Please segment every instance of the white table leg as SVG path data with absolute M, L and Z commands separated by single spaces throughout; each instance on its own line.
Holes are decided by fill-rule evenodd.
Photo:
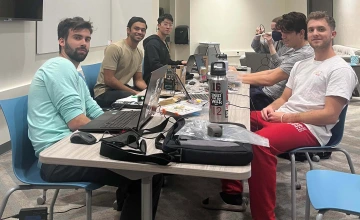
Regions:
M 152 176 L 148 177 L 145 177 L 141 179 L 141 184 L 142 196 L 141 200 L 142 214 L 142 220 L 152 220 Z

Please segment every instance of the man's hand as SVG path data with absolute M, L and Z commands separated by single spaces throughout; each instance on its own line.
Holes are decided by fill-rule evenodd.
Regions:
M 268 45 L 272 45 L 274 42 L 272 38 L 272 35 L 268 33 L 267 33 L 263 35 L 263 37 L 267 42 Z
M 256 34 L 261 34 L 265 31 L 260 27 L 257 27 L 256 29 L 256 33 L 254 34 L 258 35 Z
M 185 60 L 181 61 L 182 66 L 183 65 L 187 65 L 187 61 L 183 61 Z
M 262 118 L 266 121 L 270 121 L 269 120 L 270 113 L 271 114 L 275 112 L 273 108 L 269 105 L 270 106 L 268 106 L 261 110 L 261 114 Z
M 231 71 L 237 71 L 236 67 L 232 66 L 228 66 L 228 70 Z
M 284 121 L 282 121 L 283 119 L 282 118 L 285 113 L 283 112 L 273 112 L 269 114 L 268 115 L 268 121 L 270 122 L 277 123 L 281 123 Z

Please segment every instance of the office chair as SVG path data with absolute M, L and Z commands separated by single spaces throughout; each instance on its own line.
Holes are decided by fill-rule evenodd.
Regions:
M 94 97 L 94 87 L 97 81 L 98 76 L 100 72 L 101 64 L 102 63 L 95 63 L 97 64 L 85 65 L 81 66 L 83 72 L 85 76 L 85 81 L 87 85 L 91 95 L 91 97 Z
M 296 220 L 296 189 L 300 189 L 301 185 L 297 181 L 297 175 L 295 159 L 295 153 L 299 153 L 301 152 L 305 153 L 308 162 L 310 166 L 310 170 L 314 170 L 312 161 L 308 153 L 331 152 L 339 151 L 344 153 L 347 159 L 351 172 L 351 173 L 355 173 L 354 167 L 349 153 L 345 150 L 336 146 L 341 142 L 343 135 L 344 131 L 344 127 L 347 109 L 349 105 L 346 105 L 340 114 L 338 123 L 332 128 L 332 136 L 329 141 L 325 146 L 309 147 L 304 147 L 292 150 L 288 152 L 290 156 L 291 164 L 291 200 L 292 220 Z
M 28 97 L 26 96 L 5 100 L 0 100 L 0 107 L 2 110 L 6 120 L 11 138 L 12 160 L 13 171 L 17 179 L 25 184 L 18 185 L 8 191 L 5 196 L 0 207 L 0 217 L 1 219 L 9 198 L 12 193 L 17 190 L 44 189 L 56 189 L 55 193 L 50 206 L 49 219 L 52 220 L 54 207 L 57 196 L 60 189 L 71 189 L 84 188 L 86 192 L 87 219 L 91 220 L 91 208 L 92 190 L 102 187 L 102 185 L 86 182 L 74 182 L 52 183 L 44 181 L 40 175 L 40 168 L 37 167 L 38 159 L 35 155 L 31 142 L 28 137 L 27 106 Z
M 359 186 L 360 180 L 360 175 L 351 174 L 337 171 L 325 170 L 311 170 L 306 174 L 307 188 L 307 197 L 305 211 L 305 219 L 309 219 L 310 215 L 310 200 L 313 207 L 317 210 L 319 210 L 317 215 L 316 220 L 321 220 L 326 212 L 331 210 L 355 215 L 360 216 L 360 190 Z

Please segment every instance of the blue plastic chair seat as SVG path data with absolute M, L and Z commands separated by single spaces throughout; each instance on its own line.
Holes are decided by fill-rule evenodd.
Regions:
M 20 180 L 24 183 L 32 185 L 47 186 L 57 186 L 62 185 L 67 187 L 78 188 L 83 188 L 87 190 L 95 190 L 101 187 L 102 187 L 102 185 L 88 182 L 58 182 L 60 183 L 52 182 L 47 182 L 42 179 L 40 175 L 40 170 L 38 167 L 36 162 L 35 162 L 24 172 L 24 176 L 21 178 L 17 178 Z
M 328 170 L 312 170 L 306 173 L 306 177 L 308 194 L 311 202 L 313 206 L 316 210 L 334 210 L 339 211 L 350 214 L 360 214 L 360 175 Z

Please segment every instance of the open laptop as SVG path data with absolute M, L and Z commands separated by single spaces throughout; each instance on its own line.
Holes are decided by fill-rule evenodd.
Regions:
M 110 111 L 104 112 L 104 114 L 94 119 L 87 124 L 83 126 L 79 129 L 80 131 L 91 132 L 95 132 L 102 133 L 106 131 L 120 131 L 126 129 L 140 130 L 143 125 L 148 121 L 155 112 L 157 108 L 164 78 L 165 74 L 167 70 L 167 66 L 164 66 L 152 72 L 141 110 L 142 111 Z
M 207 101 L 209 100 L 209 96 L 207 92 L 191 93 L 190 93 L 187 91 L 185 86 L 181 81 L 178 75 L 177 74 L 173 74 L 176 75 L 175 80 L 176 78 L 176 83 L 180 85 L 181 86 L 183 91 L 185 94 L 186 98 L 191 100 L 192 99 L 198 99 Z
M 270 54 L 259 53 L 253 52 L 245 52 L 246 62 L 247 66 L 251 68 L 251 72 L 257 72 L 270 69 L 269 68 L 270 63 Z
M 194 55 L 190 55 L 187 62 L 186 69 L 186 74 L 189 74 L 193 72 L 193 70 L 197 71 L 198 72 L 200 71 L 200 67 L 203 66 L 205 66 L 205 63 L 203 59 L 203 55 L 196 54 Z

